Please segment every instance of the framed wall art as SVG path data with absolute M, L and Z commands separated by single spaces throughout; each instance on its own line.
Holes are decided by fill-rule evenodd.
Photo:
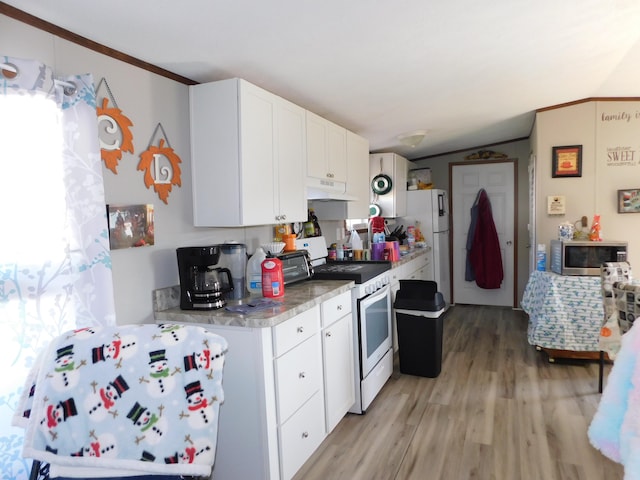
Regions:
M 582 169 L 582 145 L 574 145 L 572 146 L 560 146 L 552 147 L 552 178 L 563 177 L 581 177 Z
M 640 213 L 640 187 L 635 189 L 630 189 L 618 190 L 618 213 Z
M 154 230 L 154 209 L 152 204 L 143 204 L 139 205 L 107 205 L 107 211 L 109 230 L 110 247 L 112 250 L 119 249 L 154 245 L 155 241 Z

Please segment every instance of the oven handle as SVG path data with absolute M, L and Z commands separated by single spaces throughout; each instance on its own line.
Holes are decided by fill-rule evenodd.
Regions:
M 372 303 L 389 294 L 390 289 L 389 284 L 385 285 L 381 288 L 373 293 L 360 299 L 361 304 L 362 303 L 366 301 L 366 303 Z

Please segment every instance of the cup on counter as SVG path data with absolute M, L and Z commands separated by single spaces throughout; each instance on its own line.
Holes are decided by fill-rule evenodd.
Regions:
M 284 234 L 283 236 L 283 240 L 285 244 L 284 249 L 284 251 L 295 251 L 296 249 L 296 245 L 295 241 L 296 239 L 296 235 L 294 234 Z
M 363 250 L 361 249 L 356 249 L 353 251 L 354 255 L 354 260 L 357 261 L 362 261 L 363 259 Z
M 384 260 L 384 256 L 385 244 L 384 242 L 381 242 L 377 243 L 373 243 L 371 246 L 371 259 L 381 261 L 379 260 Z
M 389 253 L 389 257 L 388 260 L 393 261 L 399 261 L 400 259 L 399 242 L 397 241 L 387 241 L 389 242 L 385 242 L 385 249 L 388 249 Z

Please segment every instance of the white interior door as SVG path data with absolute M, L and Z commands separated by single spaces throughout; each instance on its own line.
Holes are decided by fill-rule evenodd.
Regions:
M 453 256 L 453 303 L 504 306 L 513 306 L 514 292 L 514 263 L 515 187 L 515 163 L 511 161 L 500 162 L 457 164 L 452 165 L 451 181 Z M 470 210 L 481 187 L 485 189 L 491 202 L 493 217 L 501 248 L 504 279 L 499 289 L 482 289 L 473 281 L 469 282 L 465 280 L 466 252 L 467 235 L 471 219 Z

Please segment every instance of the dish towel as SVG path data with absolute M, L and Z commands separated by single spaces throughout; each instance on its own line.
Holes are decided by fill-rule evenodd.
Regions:
M 68 476 L 89 477 L 91 469 L 156 474 L 210 476 L 214 462 L 216 447 L 219 405 L 223 401 L 222 376 L 227 344 L 225 339 L 198 326 L 165 324 L 106 327 L 94 327 L 68 332 L 56 338 L 40 356 L 29 376 L 13 424 L 26 428 L 23 456 L 50 463 L 52 471 L 57 467 Z

